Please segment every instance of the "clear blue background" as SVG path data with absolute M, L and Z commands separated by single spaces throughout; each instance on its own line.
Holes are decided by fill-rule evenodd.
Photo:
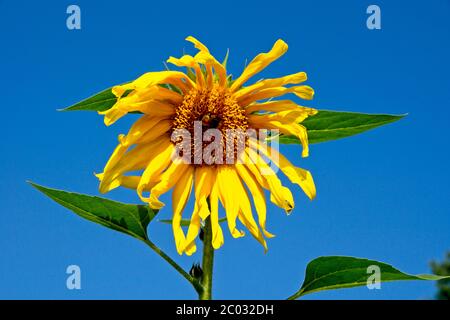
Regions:
M 241 71 L 246 59 L 268 50 L 277 38 L 283 38 L 290 46 L 288 53 L 261 75 L 278 76 L 302 70 L 309 74 L 308 83 L 316 89 L 316 99 L 308 105 L 318 108 L 376 113 L 410 114 L 405 120 L 352 138 L 312 146 L 310 159 L 301 159 L 299 146 L 282 147 L 296 165 L 312 170 L 318 189 L 317 199 L 311 202 L 295 187 L 296 209 L 290 217 L 270 204 L 268 227 L 277 237 L 269 241 L 269 252 L 264 254 L 261 246 L 250 236 L 234 241 L 227 232 L 225 244 L 216 254 L 214 293 L 216 298 L 284 298 L 296 291 L 303 279 L 307 262 L 320 255 L 351 255 L 384 261 L 410 273 L 429 273 L 429 260 L 442 258 L 450 243 L 449 221 L 449 155 L 450 49 L 449 0 L 436 0 L 426 4 L 421 1 L 376 1 L 382 12 L 382 30 L 367 30 L 366 23 L 368 1 L 275 1 L 271 3 L 258 1 L 228 1 L 215 4 L 211 1 L 129 1 L 125 3 L 106 1 L 76 1 L 82 12 L 82 30 L 70 31 L 66 27 L 68 1 L 38 1 L 32 2 L 0 1 L 0 55 L 2 128 L 1 149 L 0 298 L 74 299 L 85 298 L 140 299 L 197 298 L 190 286 L 160 258 L 137 240 L 85 221 L 48 199 L 25 183 L 28 179 L 48 186 L 98 195 L 95 172 L 100 172 L 117 142 L 117 134 L 125 132 L 134 119 L 130 117 L 107 129 L 98 114 L 86 112 L 62 113 L 55 109 L 69 105 L 109 86 L 132 79 L 144 72 L 163 69 L 162 62 L 170 55 L 180 56 L 184 50 L 194 52 L 184 38 L 189 35 L 199 37 L 219 58 L 230 48 L 229 70 L 236 75 Z M 369 290 L 365 287 L 313 294 L 310 299 L 428 299 L 434 296 L 433 282 L 384 283 L 381 290 Z M 171 227 L 154 221 L 149 228 L 151 238 L 188 269 L 200 256 L 180 257 L 175 253 Z M 80 265 L 82 272 L 82 290 L 66 290 L 66 267 L 71 264 Z M 108 197 L 127 202 L 139 202 L 133 191 L 113 191 Z M 161 217 L 170 218 L 169 204 L 161 213 Z

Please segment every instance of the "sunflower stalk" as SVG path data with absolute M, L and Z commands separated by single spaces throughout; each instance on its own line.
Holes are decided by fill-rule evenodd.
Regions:
M 212 230 L 210 216 L 205 220 L 205 224 L 203 228 L 203 248 L 202 267 L 203 273 L 201 283 L 203 290 L 199 292 L 199 300 L 212 300 L 212 291 L 213 273 L 214 253 L 214 249 L 212 245 Z

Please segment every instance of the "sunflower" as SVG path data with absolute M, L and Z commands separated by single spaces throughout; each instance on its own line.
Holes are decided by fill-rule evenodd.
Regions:
M 241 75 L 233 80 L 227 75 L 226 64 L 217 61 L 206 46 L 193 37 L 187 37 L 199 52 L 195 56 L 184 55 L 180 58 L 171 57 L 166 61 L 178 67 L 186 67 L 186 73 L 172 70 L 145 73 L 134 81 L 113 87 L 112 92 L 118 98 L 113 107 L 103 112 L 105 125 L 109 126 L 128 113 L 142 113 L 140 117 L 131 127 L 127 135 L 119 135 L 119 143 L 106 164 L 103 172 L 97 175 L 100 181 L 100 192 L 105 193 L 120 186 L 136 190 L 139 197 L 153 209 L 161 209 L 164 205 L 158 197 L 172 189 L 172 226 L 177 251 L 191 256 L 196 250 L 196 240 L 203 222 L 209 217 L 212 231 L 212 245 L 216 250 L 224 244 L 223 232 L 219 220 L 219 202 L 224 208 L 230 233 L 234 238 L 242 237 L 245 233 L 237 227 L 237 220 L 267 249 L 266 239 L 274 236 L 266 230 L 266 211 L 265 189 L 270 193 L 270 201 L 290 213 L 294 207 L 294 201 L 291 191 L 283 185 L 277 175 L 278 168 L 293 183 L 299 185 L 309 198 L 314 199 L 316 192 L 311 174 L 306 170 L 296 167 L 273 147 L 249 136 L 237 135 L 232 138 L 232 142 L 241 142 L 244 148 L 226 147 L 225 133 L 232 131 L 247 132 L 251 130 L 275 130 L 282 134 L 296 136 L 302 142 L 302 157 L 308 156 L 307 130 L 300 123 L 309 116 L 316 114 L 316 110 L 298 105 L 290 100 L 276 100 L 272 99 L 290 93 L 309 101 L 315 92 L 308 85 L 297 85 L 307 80 L 306 74 L 301 72 L 274 79 L 264 79 L 247 86 L 247 81 L 285 53 L 289 46 L 282 40 L 277 40 L 269 52 L 257 55 L 245 68 Z M 187 141 L 176 134 L 181 131 L 196 136 L 196 129 L 200 129 L 201 134 L 213 129 L 224 135 L 209 140 L 219 143 L 219 148 L 215 147 L 209 160 L 201 158 L 202 152 L 210 145 L 203 141 L 198 149 L 194 142 L 188 140 L 188 148 L 180 151 L 179 145 Z M 182 214 L 192 192 L 195 197 L 194 207 L 186 235 L 181 226 Z M 220 161 L 230 157 L 246 161 Z M 256 223 L 250 199 L 252 200 L 257 219 Z

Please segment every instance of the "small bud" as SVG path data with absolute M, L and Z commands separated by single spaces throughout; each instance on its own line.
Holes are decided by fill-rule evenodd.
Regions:
M 197 279 L 200 279 L 202 277 L 203 273 L 202 268 L 201 270 L 200 264 L 196 263 L 194 263 L 191 268 L 189 272 L 189 274 L 193 277 Z

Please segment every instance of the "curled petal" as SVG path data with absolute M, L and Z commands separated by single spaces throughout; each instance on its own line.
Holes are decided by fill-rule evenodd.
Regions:
M 290 84 L 297 84 L 303 82 L 307 80 L 307 76 L 305 72 L 297 73 L 278 78 L 272 79 L 267 79 L 259 81 L 256 83 L 247 87 L 245 87 L 235 93 L 234 96 L 237 100 L 245 95 L 253 93 L 253 92 L 268 88 L 277 87 L 281 87 Z
M 276 60 L 284 54 L 287 50 L 288 46 L 283 40 L 279 39 L 275 43 L 271 50 L 266 53 L 262 53 L 256 56 L 247 66 L 243 72 L 235 81 L 230 88 L 231 92 L 233 92 L 240 88 L 245 82 L 253 76 L 261 71 L 265 68 L 271 63 Z
M 297 96 L 303 99 L 308 100 L 312 100 L 314 95 L 314 91 L 311 87 L 304 85 L 300 86 L 296 86 L 288 88 L 282 87 L 275 87 L 261 90 L 253 94 L 243 96 L 241 99 L 238 99 L 239 104 L 242 106 L 246 106 L 255 101 L 278 97 L 289 93 L 293 93 Z

